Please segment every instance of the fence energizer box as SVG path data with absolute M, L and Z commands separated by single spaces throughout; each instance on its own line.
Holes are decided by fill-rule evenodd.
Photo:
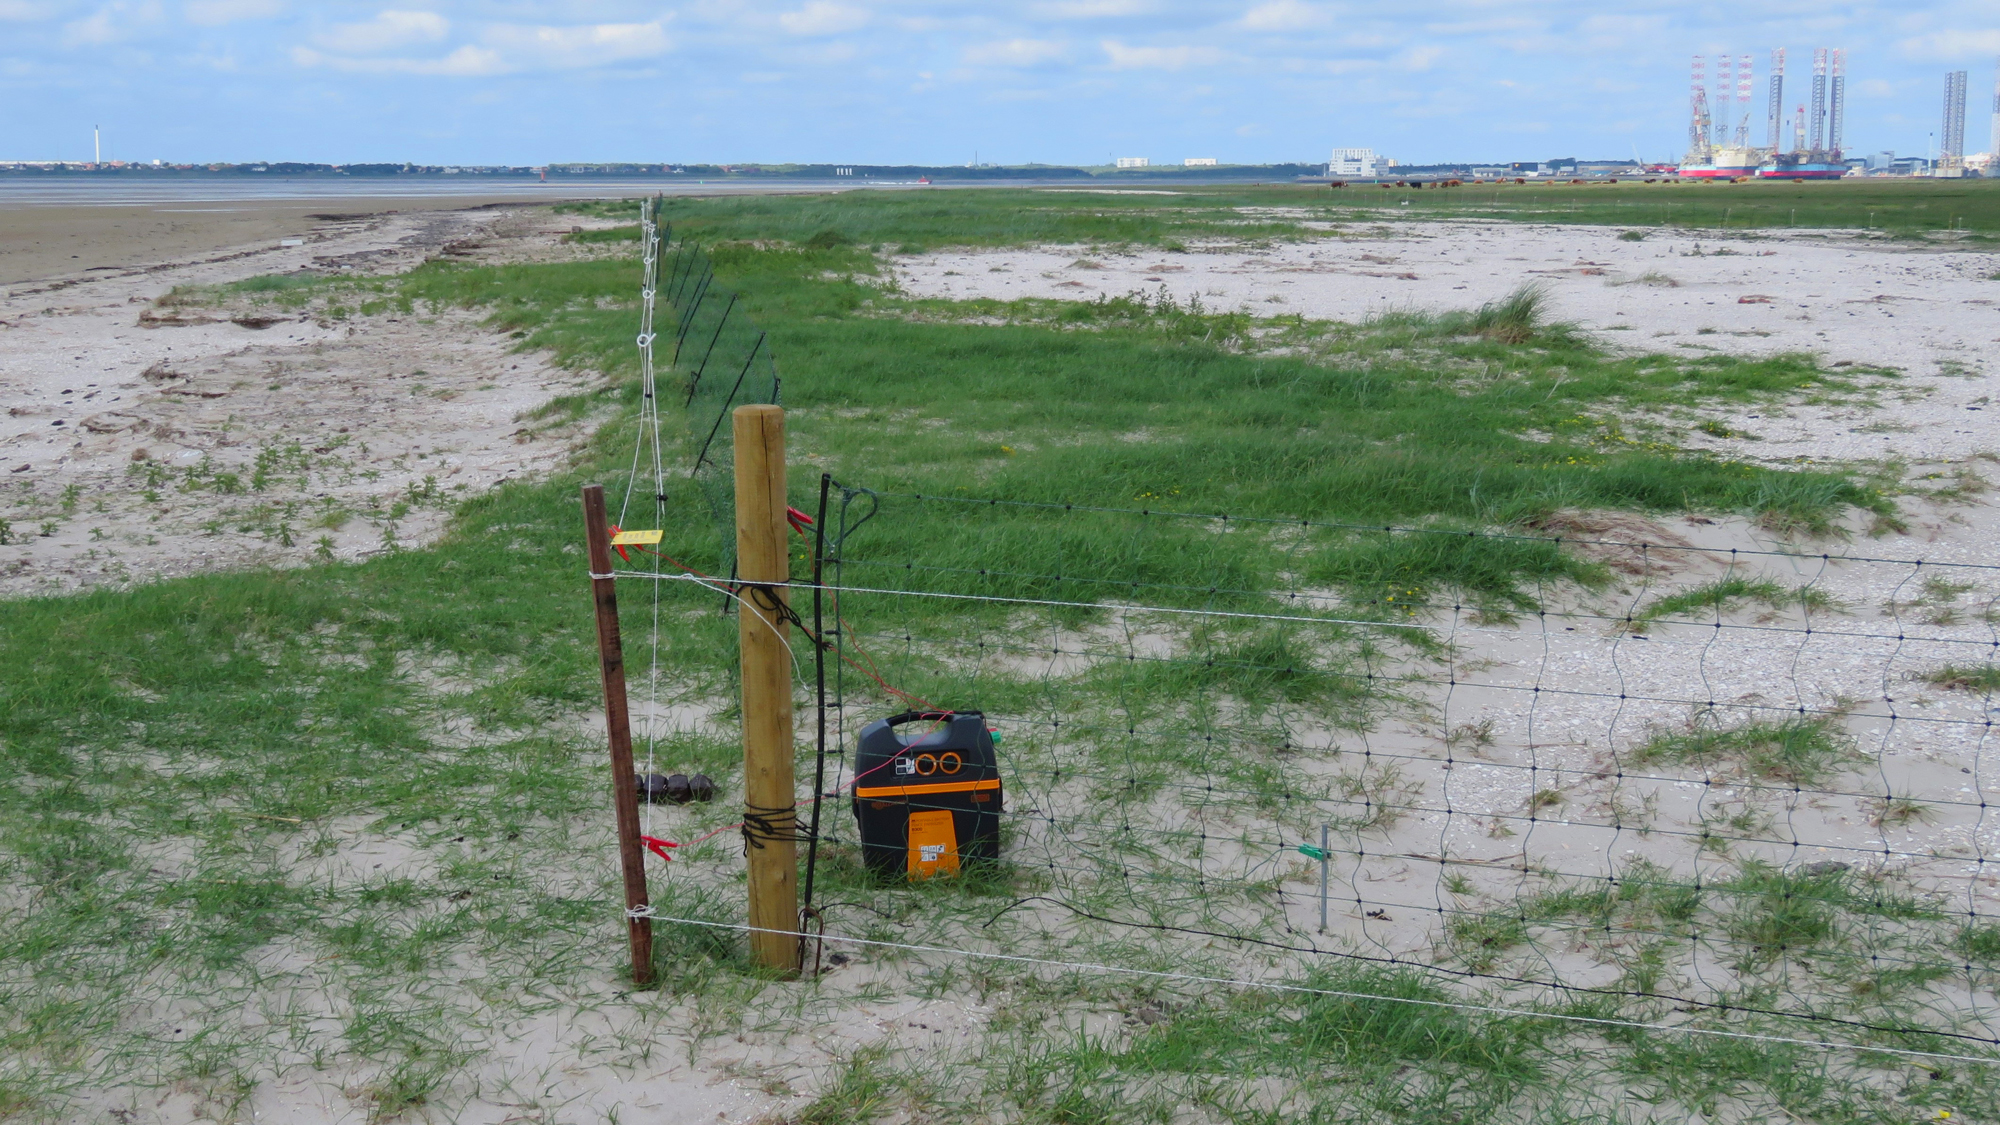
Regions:
M 926 877 L 940 873 L 957 873 L 966 862 L 998 860 L 1002 791 L 994 739 L 980 712 L 907 712 L 871 723 L 860 733 L 854 800 L 864 860 L 869 868 L 882 876 Z M 927 732 L 897 730 L 915 724 L 939 724 Z

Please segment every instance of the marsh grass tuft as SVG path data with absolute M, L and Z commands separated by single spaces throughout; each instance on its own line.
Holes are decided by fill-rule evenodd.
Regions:
M 2000 665 L 1953 665 L 1949 664 L 1922 675 L 1924 681 L 1943 688 L 1988 694 L 2000 691 Z
M 1629 761 L 1641 766 L 1659 764 L 1742 771 L 1752 777 L 1804 786 L 1820 786 L 1861 758 L 1852 741 L 1836 716 L 1802 716 L 1776 721 L 1752 721 L 1729 729 L 1698 723 L 1685 732 L 1661 732 L 1631 753 Z
M 1628 627 L 1642 633 L 1649 624 L 1664 622 L 1703 609 L 1704 625 L 1719 620 L 1723 613 L 1745 602 L 1757 602 L 1775 610 L 1795 608 L 1809 613 L 1832 611 L 1839 604 L 1824 591 L 1809 587 L 1787 587 L 1773 581 L 1734 575 L 1660 597 L 1644 605 L 1629 621 Z
M 1534 343 L 1572 347 L 1579 338 L 1573 326 L 1552 320 L 1549 314 L 1549 292 L 1545 285 L 1539 282 L 1522 285 L 1503 298 L 1483 304 L 1475 310 L 1447 312 L 1399 312 L 1383 314 L 1369 321 L 1370 328 L 1395 329 L 1420 337 L 1478 337 L 1501 344 L 1518 346 Z
M 1606 284 L 1615 287 L 1635 285 L 1664 288 L 1676 288 L 1680 286 L 1680 282 L 1664 272 L 1656 270 L 1649 270 L 1635 276 L 1608 279 Z

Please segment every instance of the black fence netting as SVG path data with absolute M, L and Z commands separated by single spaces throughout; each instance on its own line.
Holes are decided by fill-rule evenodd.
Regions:
M 661 200 L 657 196 L 641 204 L 642 322 L 638 340 L 642 358 L 642 403 L 632 480 L 642 483 L 649 474 L 655 482 L 655 505 L 666 505 L 665 475 L 675 473 L 694 479 L 717 526 L 723 566 L 733 571 L 733 488 L 734 454 L 730 413 L 737 405 L 779 403 L 780 381 L 767 337 L 739 306 L 738 294 L 718 282 L 713 262 L 699 243 L 687 238 L 675 239 L 671 226 L 658 221 Z M 661 449 L 660 398 L 679 410 L 685 426 L 685 453 L 677 456 Z

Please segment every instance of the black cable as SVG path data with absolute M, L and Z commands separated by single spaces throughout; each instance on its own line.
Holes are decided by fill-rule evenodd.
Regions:
M 756 806 L 747 804 L 740 830 L 748 848 L 762 849 L 767 842 L 808 842 L 808 837 L 797 829 L 796 805 L 781 806 Z
M 822 473 L 815 526 L 812 572 L 814 625 L 808 635 L 814 639 L 816 696 L 816 763 L 803 898 L 804 908 L 811 909 L 814 888 L 826 759 L 826 693 L 825 656 L 828 646 L 823 640 L 823 597 L 822 576 L 828 503 L 832 480 L 830 474 Z

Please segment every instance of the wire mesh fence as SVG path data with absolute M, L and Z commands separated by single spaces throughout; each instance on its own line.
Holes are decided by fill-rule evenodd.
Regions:
M 827 940 L 936 956 L 1330 993 L 1355 965 L 1425 978 L 1409 1000 L 1542 1018 L 1988 1060 L 2000 1043 L 2000 836 L 1992 730 L 2000 672 L 2000 568 L 1964 552 L 1923 559 L 1787 550 L 1781 538 L 1743 521 L 1557 512 L 1516 533 L 1447 525 L 1403 527 L 1163 510 L 1174 496 L 1141 493 L 1134 508 L 877 491 L 824 479 L 809 573 L 793 580 L 794 660 L 817 694 L 805 898 Z M 687 464 L 718 526 L 712 576 L 653 557 L 653 649 L 676 600 L 732 593 L 730 409 L 780 396 L 768 339 L 745 317 L 701 248 L 655 224 L 657 200 L 645 209 L 645 407 L 635 481 L 650 439 L 658 504 L 666 497 L 653 374 L 654 324 L 687 419 Z M 1003 858 L 952 883 L 883 881 L 864 868 L 852 812 L 855 740 L 868 723 L 903 710 L 982 713 L 1003 744 Z M 695 949 L 713 946 L 712 929 L 745 929 L 718 895 L 735 868 L 677 864 L 655 916 Z M 645 738 L 649 771 L 667 708 L 654 681 Z
M 1289 959 L 1301 973 L 1332 958 L 1411 968 L 1518 1002 L 1693 1023 L 1753 1014 L 1809 1027 L 1811 1036 L 1899 1049 L 1971 1050 L 2000 1043 L 2000 948 L 1992 728 L 2000 570 L 1977 561 L 1896 559 L 1766 548 L 1746 526 L 1708 524 L 1701 543 L 1657 526 L 1646 540 L 1577 518 L 1567 534 L 1508 535 L 1458 529 L 1371 527 L 837 489 L 824 560 L 828 795 L 852 781 L 846 760 L 860 727 L 892 709 L 980 710 L 1002 735 L 1007 800 L 1001 903 L 959 935 L 971 946 L 1011 952 L 1059 938 L 1077 924 L 1235 943 Z M 829 813 L 820 844 L 833 857 L 855 844 L 851 819 Z

